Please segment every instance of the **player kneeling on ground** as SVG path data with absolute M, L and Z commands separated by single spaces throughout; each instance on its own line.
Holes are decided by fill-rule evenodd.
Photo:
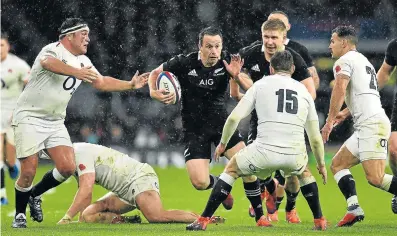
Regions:
M 198 215 L 194 213 L 180 210 L 164 210 L 162 204 L 159 193 L 159 183 L 157 175 L 150 165 L 136 161 L 125 154 L 103 146 L 86 143 L 74 143 L 73 146 L 75 154 L 76 168 L 78 179 L 79 187 L 72 204 L 66 214 L 57 224 L 67 224 L 72 222 L 73 217 L 80 213 L 79 222 L 100 223 L 129 223 L 140 222 L 139 217 L 129 217 L 121 215 L 137 208 L 141 210 L 146 219 L 151 223 L 169 223 L 173 222 L 190 223 L 197 219 Z M 97 201 L 91 204 L 93 187 L 95 183 L 111 191 Z
M 213 189 L 204 211 L 198 219 L 186 227 L 187 230 L 204 230 L 211 221 L 211 217 L 224 199 L 228 196 L 236 179 L 243 176 L 257 175 L 260 179 L 266 177 L 276 170 L 283 170 L 286 176 L 293 175 L 300 177 L 308 162 L 304 134 L 304 128 L 309 136 L 309 141 L 317 161 L 319 170 L 325 182 L 327 175 L 324 160 L 324 149 L 319 128 L 318 118 L 313 100 L 306 88 L 300 83 L 291 78 L 294 68 L 292 55 L 289 51 L 276 52 L 270 61 L 272 75 L 255 83 L 247 92 L 228 118 L 224 127 L 221 140 L 215 152 L 215 160 L 219 159 L 240 121 L 251 113 L 255 108 L 259 117 L 257 139 L 232 157 Z M 256 212 L 257 226 L 267 227 L 272 225 L 261 210 L 260 215 Z M 315 225 L 314 229 L 321 230 L 326 230 L 326 220 L 321 214 L 320 217 L 314 220 Z M 261 201 L 260 195 L 253 192 L 247 195 L 251 203 Z M 257 181 L 250 184 L 259 184 Z

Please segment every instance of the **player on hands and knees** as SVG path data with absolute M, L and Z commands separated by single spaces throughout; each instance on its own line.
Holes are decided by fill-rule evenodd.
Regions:
M 276 170 L 283 170 L 286 176 L 293 175 L 300 176 L 308 162 L 304 134 L 304 129 L 308 133 L 311 146 L 315 155 L 320 173 L 326 182 L 327 174 L 324 161 L 324 148 L 319 130 L 318 119 L 313 99 L 304 86 L 291 78 L 294 68 L 292 55 L 289 51 L 276 52 L 271 59 L 271 70 L 273 75 L 255 83 L 247 92 L 233 111 L 229 116 L 223 129 L 222 138 L 215 152 L 216 161 L 224 151 L 231 137 L 235 131 L 240 121 L 251 113 L 255 107 L 258 115 L 258 135 L 257 139 L 232 157 L 213 189 L 204 211 L 196 221 L 186 227 L 187 230 L 205 230 L 212 216 L 220 204 L 229 194 L 236 179 L 242 176 L 255 175 L 259 177 L 266 177 Z M 319 218 L 314 219 L 315 229 L 326 230 L 326 221 L 320 210 Z M 257 226 L 266 227 L 273 226 L 263 214 L 256 214 Z M 259 194 L 252 196 L 247 194 L 251 202 L 261 202 Z
M 8 170 L 11 178 L 16 179 L 19 173 L 19 170 L 16 164 L 14 134 L 11 125 L 12 112 L 15 108 L 18 97 L 22 91 L 25 84 L 27 84 L 30 67 L 27 63 L 18 57 L 10 53 L 9 54 L 10 46 L 6 32 L 1 32 L 1 63 L 0 61 L 1 68 L 1 128 L 0 151 L 1 179 L 1 188 L 0 192 L 1 200 L 1 205 L 8 204 L 6 193 L 4 175 L 4 161 L 7 161 Z
M 169 105 L 174 99 L 175 94 L 164 94 L 164 91 L 156 90 L 155 83 L 157 77 L 163 71 L 168 71 L 174 74 L 179 80 L 182 90 L 182 108 L 181 112 L 184 134 L 186 168 L 192 184 L 197 190 L 204 190 L 212 188 L 219 178 L 209 173 L 209 166 L 211 159 L 211 144 L 215 145 L 220 139 L 222 132 L 222 127 L 227 118 L 228 114 L 225 105 L 225 94 L 230 81 L 230 92 L 231 96 L 237 96 L 239 87 L 233 80 L 240 71 L 243 63 L 239 56 L 233 56 L 222 50 L 223 37 L 221 33 L 217 28 L 209 27 L 202 30 L 199 35 L 199 51 L 191 53 L 187 55 L 179 55 L 162 64 L 151 72 L 149 79 L 150 94 L 152 98 Z M 240 134 L 236 131 L 229 142 L 224 155 L 229 159 L 240 150 L 245 147 L 245 145 Z M 223 204 L 226 209 L 232 209 L 233 200 L 230 194 Z M 245 177 L 244 182 L 256 182 L 256 177 Z M 257 187 L 253 185 L 253 191 Z
M 123 214 L 139 208 L 147 220 L 151 223 L 190 223 L 197 219 L 198 215 L 194 213 L 180 210 L 164 210 L 160 197 L 159 182 L 157 175 L 151 166 L 137 161 L 125 154 L 103 146 L 86 143 L 74 143 L 73 146 L 75 154 L 76 170 L 76 177 L 78 181 L 78 189 L 73 202 L 65 215 L 57 224 L 66 224 L 71 223 L 73 218 L 80 212 L 79 222 L 92 223 L 140 223 L 141 219 L 137 216 L 123 216 Z M 94 183 L 108 189 L 110 192 L 95 202 L 91 204 Z
M 334 126 L 342 121 L 351 114 L 354 122 L 354 133 L 342 146 L 332 159 L 331 170 L 337 183 L 347 202 L 347 213 L 337 225 L 338 227 L 349 226 L 364 219 L 364 212 L 359 205 L 356 190 L 355 181 L 349 169 L 357 164 L 361 163 L 368 181 L 371 185 L 396 195 L 397 193 L 397 178 L 391 175 L 385 173 L 385 166 L 387 154 L 387 141 L 390 135 L 390 131 L 391 127 L 390 122 L 382 107 L 378 90 L 376 74 L 375 70 L 373 66 L 366 57 L 357 51 L 356 47 L 358 40 L 354 27 L 350 26 L 339 26 L 333 30 L 331 40 L 329 47 L 333 58 L 339 58 L 335 63 L 333 68 L 335 79 L 335 83 L 331 97 L 329 114 L 326 123 L 322 129 L 323 142 L 327 142 L 330 134 Z M 340 111 L 344 101 L 346 102 L 347 109 Z
M 90 83 L 94 88 L 104 91 L 125 91 L 140 88 L 146 84 L 148 74 L 134 76 L 131 81 L 123 81 L 107 76 L 102 76 L 95 68 L 88 57 L 84 55 L 90 42 L 88 25 L 82 20 L 78 18 L 67 18 L 60 28 L 59 41 L 45 46 L 38 55 L 33 66 L 29 82 L 18 99 L 17 106 L 13 114 L 12 125 L 14 129 L 16 146 L 16 155 L 21 164 L 21 173 L 15 185 L 16 212 L 12 227 L 17 228 L 26 228 L 26 207 L 29 201 L 31 217 L 34 221 L 42 222 L 43 218 L 40 195 L 49 189 L 59 185 L 74 173 L 76 167 L 72 145 L 68 132 L 64 124 L 66 113 L 66 108 L 71 97 L 82 81 Z M 41 181 L 32 188 L 32 182 L 35 175 L 38 163 L 38 153 L 44 149 L 55 164 L 56 168 L 46 173 Z
M 389 79 L 392 72 L 397 66 L 397 38 L 389 42 L 386 50 L 384 62 L 383 63 L 377 74 L 378 84 L 378 89 L 381 90 Z M 394 176 L 397 176 L 397 96 L 395 96 L 392 113 L 391 120 L 391 134 L 389 140 L 389 144 L 388 148 L 390 153 L 389 164 Z M 397 197 L 395 194 L 392 199 L 392 209 L 393 213 L 397 214 Z
M 239 74 L 238 79 L 239 85 L 246 90 L 251 86 L 253 82 L 260 80 L 265 75 L 270 75 L 269 62 L 271 58 L 277 50 L 288 50 L 292 55 L 294 59 L 295 68 L 292 78 L 303 83 L 314 99 L 316 95 L 313 80 L 302 57 L 293 50 L 283 44 L 287 30 L 284 22 L 278 19 L 270 19 L 263 23 L 261 31 L 263 40 L 262 44 L 252 46 L 241 50 L 240 52 L 244 60 L 243 72 Z M 284 186 L 285 178 L 276 170 L 277 178 L 273 179 L 271 177 L 261 181 L 262 191 L 262 199 L 267 192 L 266 203 L 268 217 L 273 221 L 278 221 L 278 206 L 277 201 L 281 203 L 281 198 L 282 194 L 278 194 L 279 198 L 277 198 L 276 189 L 280 189 L 284 192 L 284 188 L 277 188 L 280 184 Z M 287 193 L 286 220 L 291 223 L 299 223 L 300 219 L 297 214 L 295 207 L 295 201 L 299 191 L 299 182 L 297 178 L 291 177 L 290 182 L 285 189 Z M 317 184 L 311 174 L 308 168 L 306 168 L 303 175 L 311 180 L 307 187 L 302 190 L 305 191 L 304 196 L 313 196 L 306 199 L 310 206 L 315 201 L 319 201 Z M 248 143 L 252 143 L 256 139 L 257 131 L 257 116 L 254 110 L 251 119 L 248 139 Z M 249 215 L 255 216 L 252 205 L 249 210 Z M 238 95 L 237 98 L 241 98 L 242 95 Z

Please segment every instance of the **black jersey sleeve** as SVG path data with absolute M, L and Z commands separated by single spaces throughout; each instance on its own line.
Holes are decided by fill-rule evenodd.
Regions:
M 184 55 L 181 54 L 174 57 L 163 63 L 163 71 L 168 71 L 172 73 L 178 77 L 180 75 L 185 71 L 187 63 L 188 58 Z
M 301 45 L 300 46 L 298 51 L 297 51 L 301 57 L 302 57 L 305 62 L 307 66 L 307 67 L 311 67 L 315 65 L 314 64 L 311 56 L 308 50 L 305 46 Z
M 256 46 L 262 44 L 262 42 L 258 40 L 259 41 L 255 41 L 249 45 L 240 49 L 239 52 L 240 56 L 243 58 L 245 55 L 251 48 Z
M 397 66 L 397 38 L 389 42 L 385 55 L 385 61 L 388 65 L 393 66 Z
M 312 76 L 309 74 L 308 68 L 304 60 L 299 54 L 292 50 L 289 51 L 292 53 L 295 67 L 295 70 L 293 74 L 292 73 L 292 78 L 298 81 L 302 81 Z

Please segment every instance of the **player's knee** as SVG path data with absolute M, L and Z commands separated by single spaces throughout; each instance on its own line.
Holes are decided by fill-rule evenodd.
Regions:
M 23 181 L 25 183 L 31 183 L 33 180 L 35 176 L 36 172 L 36 168 L 32 166 L 32 167 L 22 169 L 19 179 Z
M 341 170 L 340 166 L 339 166 L 337 161 L 334 159 L 333 159 L 331 163 L 331 164 L 330 168 L 333 174 L 335 174 L 339 171 Z
M 82 215 L 81 215 L 83 222 L 89 223 L 93 223 L 95 222 L 95 218 L 94 215 L 93 215 L 86 211 L 83 211 Z
M 382 179 L 384 178 L 376 175 L 367 175 L 366 177 L 369 184 L 375 187 L 380 188 L 382 185 Z
M 210 182 L 208 181 L 210 180 L 202 179 L 192 179 L 191 182 L 195 189 L 196 188 L 198 190 L 206 190 L 208 187 Z
M 162 211 L 160 212 L 148 212 L 145 214 L 145 218 L 147 219 L 149 223 L 159 223 L 164 222 L 163 215 L 163 213 L 166 211 Z
M 61 175 L 66 178 L 70 177 L 75 172 L 76 168 L 76 167 L 75 163 L 65 163 L 60 166 L 56 168 L 58 169 L 58 170 Z

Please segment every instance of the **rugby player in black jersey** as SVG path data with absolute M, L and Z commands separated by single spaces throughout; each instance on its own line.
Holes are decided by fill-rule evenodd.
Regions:
M 315 89 L 313 81 L 307 68 L 306 64 L 300 55 L 293 50 L 287 47 L 283 44 L 286 33 L 286 26 L 281 20 L 275 19 L 269 19 L 262 26 L 262 32 L 263 44 L 258 45 L 254 45 L 239 52 L 244 60 L 243 69 L 236 80 L 244 90 L 247 90 L 253 83 L 266 75 L 270 75 L 269 66 L 270 59 L 276 51 L 282 50 L 286 50 L 290 51 L 294 59 L 295 71 L 292 75 L 293 79 L 300 81 L 304 84 L 314 99 L 315 97 Z M 308 169 L 306 167 L 301 184 L 301 189 L 313 213 L 315 219 L 320 218 L 322 215 L 318 194 L 318 189 L 316 181 Z M 277 173 L 277 179 L 268 178 L 266 181 L 262 181 L 262 186 L 266 184 L 266 190 L 270 193 L 266 198 L 266 203 L 268 218 L 274 221 L 278 221 L 277 205 L 276 188 L 279 184 L 284 185 L 284 179 L 281 175 L 281 173 Z M 296 198 L 299 192 L 299 180 L 295 177 L 289 177 L 286 187 L 287 198 L 286 211 L 286 220 L 291 223 L 299 223 L 300 220 L 296 212 L 295 205 Z M 256 138 L 257 117 L 254 111 L 250 123 L 250 129 L 248 137 L 248 143 L 252 143 Z M 251 206 L 249 212 L 251 216 L 255 216 L 254 210 Z M 237 99 L 241 98 L 242 94 L 238 94 Z M 278 198 L 279 202 L 281 202 L 281 198 Z
M 388 45 L 386 50 L 384 62 L 383 63 L 377 74 L 378 84 L 378 88 L 381 90 L 389 79 L 392 72 L 397 66 L 397 37 L 396 39 L 391 40 Z M 397 176 L 397 96 L 395 96 L 394 101 L 391 120 L 391 135 L 389 139 L 389 146 L 388 146 L 390 154 L 389 161 L 390 167 L 392 170 L 394 176 Z M 392 209 L 393 213 L 397 214 L 397 196 L 392 197 Z
M 182 107 L 181 112 L 183 127 L 185 149 L 184 153 L 187 169 L 192 185 L 198 190 L 204 190 L 212 188 L 218 180 L 218 176 L 210 175 L 209 170 L 209 166 L 211 159 L 211 144 L 217 145 L 221 137 L 223 126 L 228 116 L 225 105 L 226 94 L 228 85 L 230 82 L 230 95 L 235 97 L 239 89 L 233 78 L 237 77 L 241 69 L 243 63 L 239 55 L 230 55 L 226 51 L 222 51 L 222 34 L 217 28 L 209 27 L 202 30 L 199 36 L 199 51 L 191 53 L 187 55 L 179 55 L 174 57 L 162 64 L 151 72 L 149 79 L 150 95 L 154 99 L 167 104 L 173 101 L 175 94 L 166 94 L 161 90 L 156 90 L 155 83 L 157 77 L 163 71 L 168 71 L 174 74 L 178 79 L 180 83 L 182 91 Z M 247 196 L 253 206 L 261 206 L 254 208 L 258 215 L 263 214 L 261 203 L 259 182 L 255 176 L 243 179 Z M 242 137 L 237 130 L 233 135 L 223 155 L 229 159 L 245 146 Z M 233 200 L 230 194 L 223 204 L 226 209 L 232 209 Z
M 288 48 L 292 49 L 298 53 L 304 60 L 313 79 L 315 86 L 317 90 L 320 82 L 318 74 L 311 56 L 307 48 L 303 45 L 298 42 L 291 39 L 287 38 L 287 34 L 286 36 L 283 43 Z M 287 14 L 285 12 L 281 11 L 272 11 L 268 17 L 268 19 L 278 19 L 282 21 L 286 26 L 288 32 L 291 28 L 291 24 L 289 22 L 289 18 Z M 242 52 L 247 49 L 255 45 L 262 45 L 262 41 L 261 40 L 257 40 L 250 45 L 240 50 L 242 51 L 239 52 Z

